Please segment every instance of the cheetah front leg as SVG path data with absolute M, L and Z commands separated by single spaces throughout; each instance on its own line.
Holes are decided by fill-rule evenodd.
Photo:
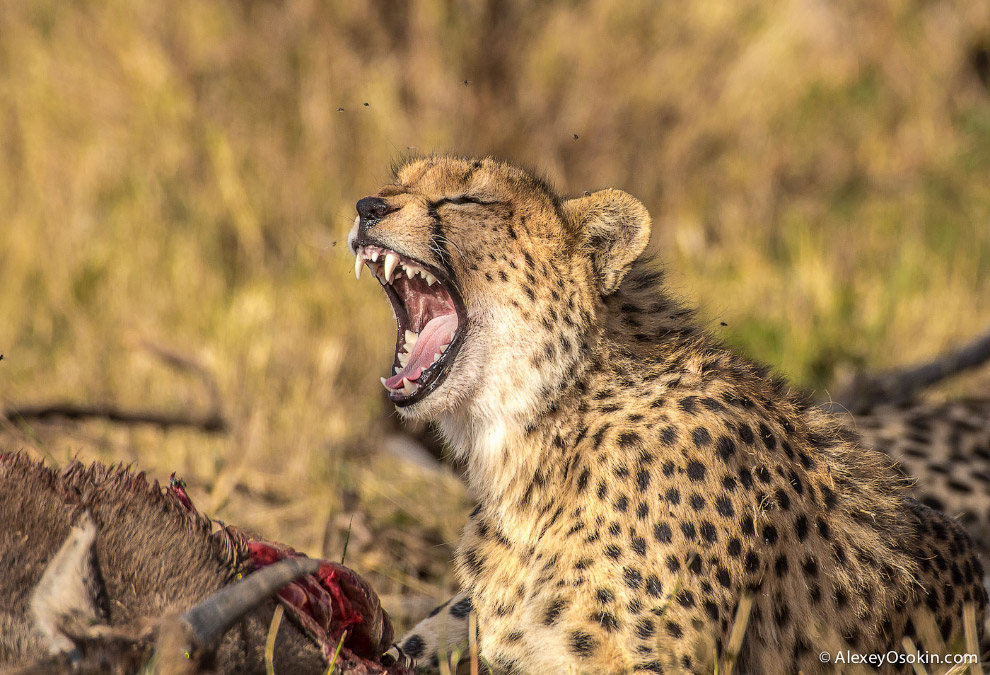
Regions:
M 413 659 L 418 673 L 434 673 L 439 672 L 440 659 L 447 659 L 449 663 L 467 662 L 469 623 L 469 616 L 472 610 L 471 598 L 469 592 L 462 592 L 434 609 L 399 641 L 398 648 L 405 655 Z

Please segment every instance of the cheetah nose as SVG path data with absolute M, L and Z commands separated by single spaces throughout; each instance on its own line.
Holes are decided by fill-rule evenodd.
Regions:
M 381 198 L 375 197 L 366 197 L 359 200 L 356 205 L 356 209 L 362 220 L 363 221 L 373 221 L 381 218 L 388 214 L 391 210 L 387 202 Z

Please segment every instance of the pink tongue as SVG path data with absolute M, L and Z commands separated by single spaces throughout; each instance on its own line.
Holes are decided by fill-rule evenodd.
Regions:
M 440 352 L 442 346 L 450 343 L 457 325 L 456 314 L 451 313 L 439 316 L 431 320 L 424 326 L 405 366 L 400 372 L 385 380 L 386 386 L 393 390 L 401 387 L 403 378 L 415 381 L 421 376 L 422 372 L 432 365 L 434 355 Z

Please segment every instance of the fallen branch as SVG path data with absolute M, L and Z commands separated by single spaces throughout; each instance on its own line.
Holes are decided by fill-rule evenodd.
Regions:
M 893 370 L 875 375 L 856 375 L 851 383 L 841 389 L 830 403 L 825 405 L 833 412 L 847 411 L 860 413 L 878 405 L 894 405 L 911 400 L 921 391 L 945 379 L 990 361 L 990 334 L 986 334 L 961 348 L 941 355 L 929 362 L 910 367 Z
M 104 419 L 114 423 L 135 425 L 144 424 L 155 426 L 164 430 L 175 427 L 189 427 L 208 433 L 226 433 L 230 428 L 224 415 L 220 391 L 215 379 L 208 369 L 194 359 L 175 350 L 144 340 L 136 344 L 172 368 L 192 374 L 198 378 L 205 389 L 210 402 L 209 413 L 198 415 L 179 412 L 172 413 L 155 410 L 126 410 L 113 405 L 93 405 L 62 402 L 24 406 L 16 406 L 6 409 L 0 409 L 0 416 L 13 422 L 33 420 L 66 419 L 72 420 L 89 419 Z
M 228 423 L 221 415 L 214 413 L 203 416 L 164 413 L 159 411 L 145 410 L 125 410 L 109 405 L 83 405 L 68 403 L 56 403 L 42 405 L 10 408 L 0 412 L 2 416 L 14 422 L 31 420 L 62 419 L 89 419 L 98 418 L 121 424 L 148 424 L 165 429 L 182 426 L 196 428 L 209 433 L 220 433 L 228 431 Z

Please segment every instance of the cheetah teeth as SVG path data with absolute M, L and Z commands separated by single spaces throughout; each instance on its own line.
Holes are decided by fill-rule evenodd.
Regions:
M 399 365 L 393 367 L 393 374 L 397 375 L 408 363 L 412 350 L 419 338 L 419 334 L 410 330 L 406 330 L 404 334 L 404 343 L 400 350 L 396 355 Z M 386 378 L 380 378 L 383 385 L 390 392 L 402 391 L 407 397 L 418 390 L 419 384 L 420 383 L 403 378 L 401 387 L 394 389 L 390 388 L 385 384 Z M 439 352 L 434 354 L 432 360 L 431 365 L 438 362 L 449 345 L 442 345 Z
M 404 336 L 404 343 L 397 355 L 399 362 L 402 367 L 405 367 L 411 355 L 412 350 L 416 343 L 419 337 L 419 334 L 409 330 L 406 330 Z
M 438 282 L 437 278 L 425 269 L 413 263 L 403 262 L 397 254 L 375 247 L 368 246 L 358 248 L 355 261 L 355 276 L 359 279 L 363 265 L 368 262 L 376 275 L 383 284 L 392 284 L 396 270 L 405 274 L 409 280 L 418 275 L 422 277 L 430 288 Z M 379 265 L 378 260 L 384 255 L 383 263 Z
M 384 267 L 384 273 L 386 281 L 390 283 L 394 272 L 400 261 L 397 255 L 393 253 L 388 253 L 385 258 Z
M 380 380 L 383 386 L 390 392 L 397 392 L 401 391 L 405 396 L 412 396 L 419 388 L 419 383 L 408 379 L 409 378 L 402 378 L 400 387 L 393 389 L 386 384 L 386 378 L 382 377 Z
M 411 355 L 412 350 L 416 343 L 419 337 L 419 334 L 409 330 L 406 330 L 404 336 L 404 343 L 400 350 L 397 352 L 396 356 L 401 368 L 395 368 L 395 374 L 398 374 L 399 370 L 406 366 Z

